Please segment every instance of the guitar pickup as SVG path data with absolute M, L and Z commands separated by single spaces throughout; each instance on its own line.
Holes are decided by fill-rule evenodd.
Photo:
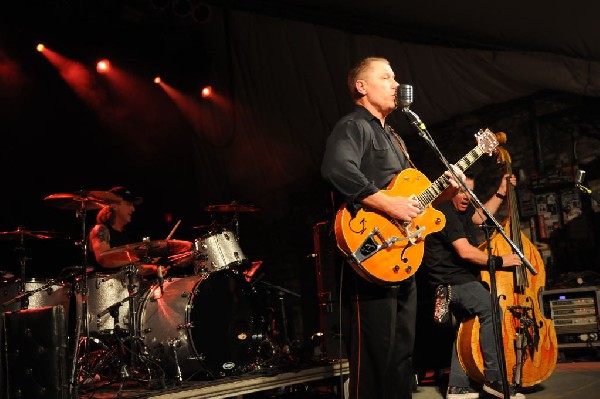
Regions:
M 425 229 L 424 226 L 406 236 L 401 238 L 394 236 L 386 240 L 380 232 L 377 226 L 365 239 L 363 242 L 351 256 L 354 261 L 360 263 L 374 255 L 383 249 L 387 248 L 399 241 L 406 240 L 410 240 L 409 245 L 413 243 L 412 239 L 419 236 Z M 376 236 L 379 241 L 378 243 L 375 238 Z

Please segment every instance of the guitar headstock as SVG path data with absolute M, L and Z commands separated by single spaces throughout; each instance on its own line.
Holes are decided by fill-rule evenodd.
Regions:
M 482 151 L 490 156 L 492 155 L 498 146 L 498 140 L 495 134 L 487 128 L 485 129 L 480 129 L 475 135 L 477 142 L 478 146 Z

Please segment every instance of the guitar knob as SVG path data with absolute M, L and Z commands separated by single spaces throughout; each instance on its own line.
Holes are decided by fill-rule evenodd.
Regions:
M 405 273 L 407 273 L 407 274 L 411 272 L 412 271 L 412 267 L 411 266 L 407 266 L 405 269 Z
M 436 224 L 440 224 L 442 222 L 441 218 L 436 218 L 434 222 Z
M 397 265 L 396 264 L 393 268 L 393 270 L 396 274 L 399 270 L 401 268 Z

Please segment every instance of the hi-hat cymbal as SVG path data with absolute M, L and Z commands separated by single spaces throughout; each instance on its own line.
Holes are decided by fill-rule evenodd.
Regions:
M 107 191 L 89 190 L 82 190 L 78 192 L 52 194 L 43 199 L 53 207 L 65 210 L 78 210 L 82 209 L 91 210 L 95 210 L 100 209 L 104 206 L 118 202 L 122 199 L 115 194 Z
M 238 204 L 235 202 L 230 203 L 232 204 L 214 205 L 206 206 L 205 210 L 209 212 L 234 212 L 239 213 L 252 212 L 256 212 L 260 210 L 259 208 L 251 205 L 246 205 Z
M 0 232 L 0 240 L 25 239 L 35 238 L 36 239 L 41 239 L 62 238 L 66 239 L 70 238 L 64 234 L 59 232 L 49 231 L 32 231 L 19 228 L 16 231 Z
M 148 258 L 164 257 L 180 253 L 191 250 L 193 243 L 188 241 L 168 239 L 170 240 L 159 240 L 139 242 L 116 247 L 102 253 L 99 257 L 112 263 L 123 263 L 139 261 Z

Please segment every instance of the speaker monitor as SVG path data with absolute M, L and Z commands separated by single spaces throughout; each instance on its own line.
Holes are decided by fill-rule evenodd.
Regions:
M 3 355 L 2 376 L 0 380 L 3 384 L 3 394 L 0 398 L 13 399 L 66 399 L 68 395 L 68 382 L 66 367 L 67 338 L 65 333 L 66 329 L 65 312 L 63 306 L 50 306 L 39 308 L 8 312 L 2 314 L 1 348 Z

